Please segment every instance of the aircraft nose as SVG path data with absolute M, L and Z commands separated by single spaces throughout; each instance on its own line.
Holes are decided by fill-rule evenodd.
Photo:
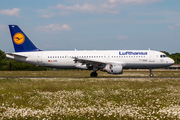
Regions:
M 173 65 L 174 64 L 174 60 L 170 58 L 169 59 L 169 63 Z

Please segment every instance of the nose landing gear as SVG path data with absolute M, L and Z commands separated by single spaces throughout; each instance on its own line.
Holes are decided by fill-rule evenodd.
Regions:
M 152 72 L 152 68 L 148 69 L 150 70 L 150 77 L 153 77 L 154 76 Z

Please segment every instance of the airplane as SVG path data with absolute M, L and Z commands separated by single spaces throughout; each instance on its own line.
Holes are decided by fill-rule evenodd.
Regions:
M 37 48 L 17 25 L 9 25 L 9 27 L 15 51 L 14 53 L 6 53 L 6 57 L 12 59 L 22 62 L 24 62 L 40 66 L 55 68 L 64 69 L 79 69 L 92 70 L 91 77 L 96 77 L 98 76 L 97 72 L 98 70 L 108 72 L 106 73 L 113 74 L 123 74 L 123 69 L 149 69 L 150 71 L 150 77 L 153 77 L 152 69 L 157 68 L 161 68 L 168 67 L 174 64 L 174 60 L 168 57 L 163 53 L 158 51 L 150 50 L 95 50 L 76 50 L 76 49 L 72 51 L 44 51 Z

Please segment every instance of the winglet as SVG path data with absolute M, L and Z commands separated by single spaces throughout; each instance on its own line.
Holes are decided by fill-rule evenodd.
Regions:
M 36 47 L 30 40 L 17 25 L 9 25 L 9 27 L 13 43 L 15 51 L 16 52 L 23 52 L 38 51 L 42 51 Z

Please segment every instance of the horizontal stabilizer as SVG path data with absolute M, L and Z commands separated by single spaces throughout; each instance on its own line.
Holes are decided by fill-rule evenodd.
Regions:
M 28 57 L 26 56 L 13 53 L 6 53 L 6 57 L 12 59 L 14 59 L 16 57 L 17 58 L 21 58 L 26 59 Z

